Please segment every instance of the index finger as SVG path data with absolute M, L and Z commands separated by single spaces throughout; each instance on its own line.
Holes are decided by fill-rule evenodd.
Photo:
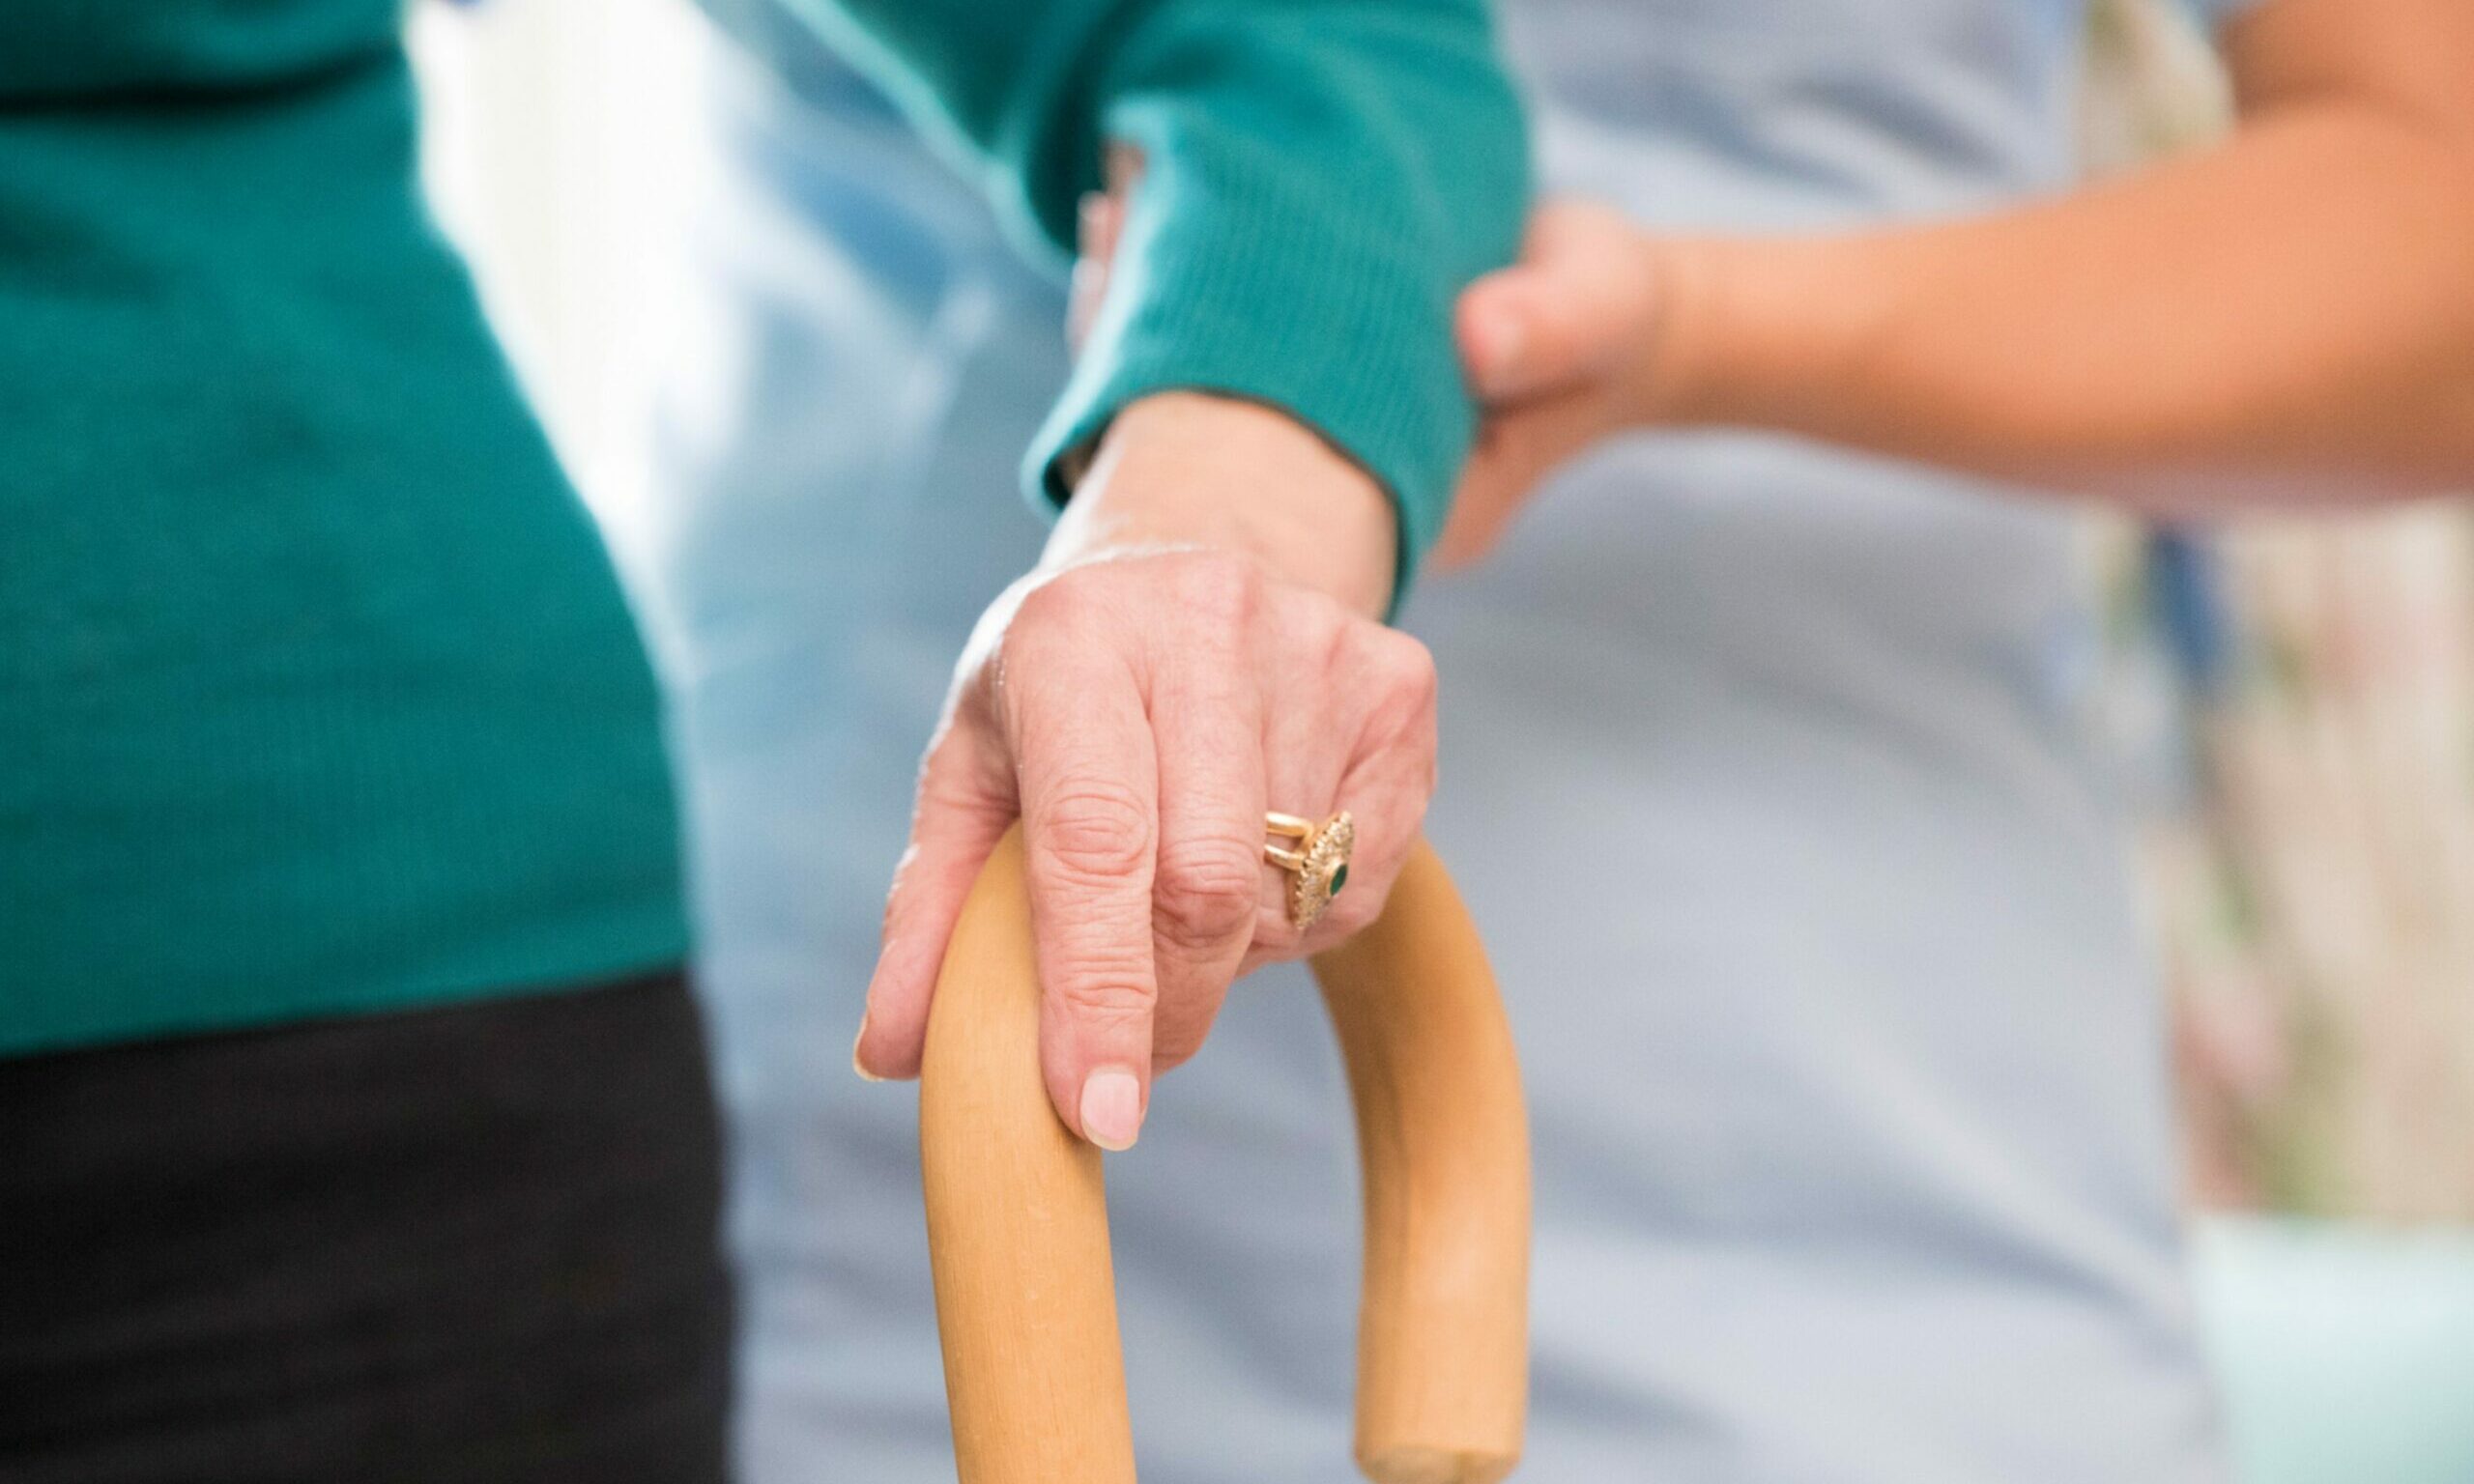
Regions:
M 1009 667 L 1008 721 L 1018 768 L 1035 953 L 1042 986 L 1041 1061 L 1050 1098 L 1066 1127 L 1104 1149 L 1126 1149 L 1139 1133 L 1151 1078 L 1153 1013 L 1158 991 L 1153 944 L 1152 899 L 1158 827 L 1156 747 L 1140 691 L 1132 669 L 1113 648 L 1025 635 Z

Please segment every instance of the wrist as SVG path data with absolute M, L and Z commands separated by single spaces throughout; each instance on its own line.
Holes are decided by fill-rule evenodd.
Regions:
M 1128 405 L 1111 419 L 1047 545 L 1042 565 L 1060 566 L 1116 553 L 1165 546 L 1206 547 L 1245 554 L 1279 579 L 1315 588 L 1358 612 L 1379 617 L 1391 602 L 1397 559 L 1397 520 L 1391 499 L 1371 475 L 1297 419 L 1259 404 L 1198 391 L 1155 393 Z
M 1820 403 L 1860 372 L 1856 359 L 1875 338 L 1882 316 L 1866 272 L 1848 269 L 1852 239 L 1675 239 L 1653 244 L 1658 280 L 1664 286 L 1662 322 L 1640 369 L 1637 397 L 1648 422 L 1809 432 L 1820 426 L 1827 409 Z
M 1630 422 L 1645 426 L 1704 424 L 1718 419 L 1728 386 L 1739 379 L 1728 364 L 1729 338 L 1713 321 L 1719 319 L 1724 243 L 1644 235 L 1639 243 L 1643 273 L 1652 290 L 1653 317 L 1649 332 L 1641 337 L 1639 354 L 1628 369 L 1625 405 Z

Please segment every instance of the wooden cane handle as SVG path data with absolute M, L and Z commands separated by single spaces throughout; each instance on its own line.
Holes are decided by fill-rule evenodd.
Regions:
M 1313 963 L 1349 1070 L 1365 1184 L 1365 1270 L 1360 1322 L 1356 1455 L 1376 1484 L 1493 1484 L 1517 1463 L 1525 1415 L 1530 1185 L 1526 1120 L 1510 1031 L 1474 927 L 1437 858 L 1421 842 L 1404 869 L 1380 922 Z M 1038 994 L 1019 829 L 1008 834 L 980 875 L 946 953 L 931 1017 L 921 1087 L 921 1143 L 929 1239 L 960 1484 L 1135 1484 L 1100 1153 L 1065 1130 L 1048 1101 L 1037 1060 Z

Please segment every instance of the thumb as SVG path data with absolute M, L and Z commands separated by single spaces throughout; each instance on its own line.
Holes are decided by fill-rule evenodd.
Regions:
M 1655 291 L 1638 231 L 1612 211 L 1583 202 L 1542 206 L 1532 223 L 1520 262 L 1475 280 L 1455 307 L 1455 338 L 1470 384 L 1482 400 L 1498 405 L 1568 389 L 1617 371 L 1642 352 L 1648 340 Z

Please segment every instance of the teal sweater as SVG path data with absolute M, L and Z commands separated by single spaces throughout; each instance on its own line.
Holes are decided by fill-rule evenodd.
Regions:
M 414 186 L 415 106 L 392 0 L 8 0 L 0 6 L 0 1054 L 570 985 L 680 960 L 687 945 L 656 689 L 603 551 L 491 341 L 463 271 L 435 233 Z M 1142 147 L 1150 180 L 1125 243 L 1121 290 L 1030 458 L 1034 483 L 1132 397 L 1180 385 L 1235 391 L 1289 409 L 1369 467 L 1396 496 L 1409 557 L 1433 536 L 1471 427 L 1447 331 L 1457 286 L 1510 254 L 1523 200 L 1523 139 L 1480 0 L 876 0 L 803 11 L 989 182 L 1029 239 L 1060 251 L 1108 137 Z

